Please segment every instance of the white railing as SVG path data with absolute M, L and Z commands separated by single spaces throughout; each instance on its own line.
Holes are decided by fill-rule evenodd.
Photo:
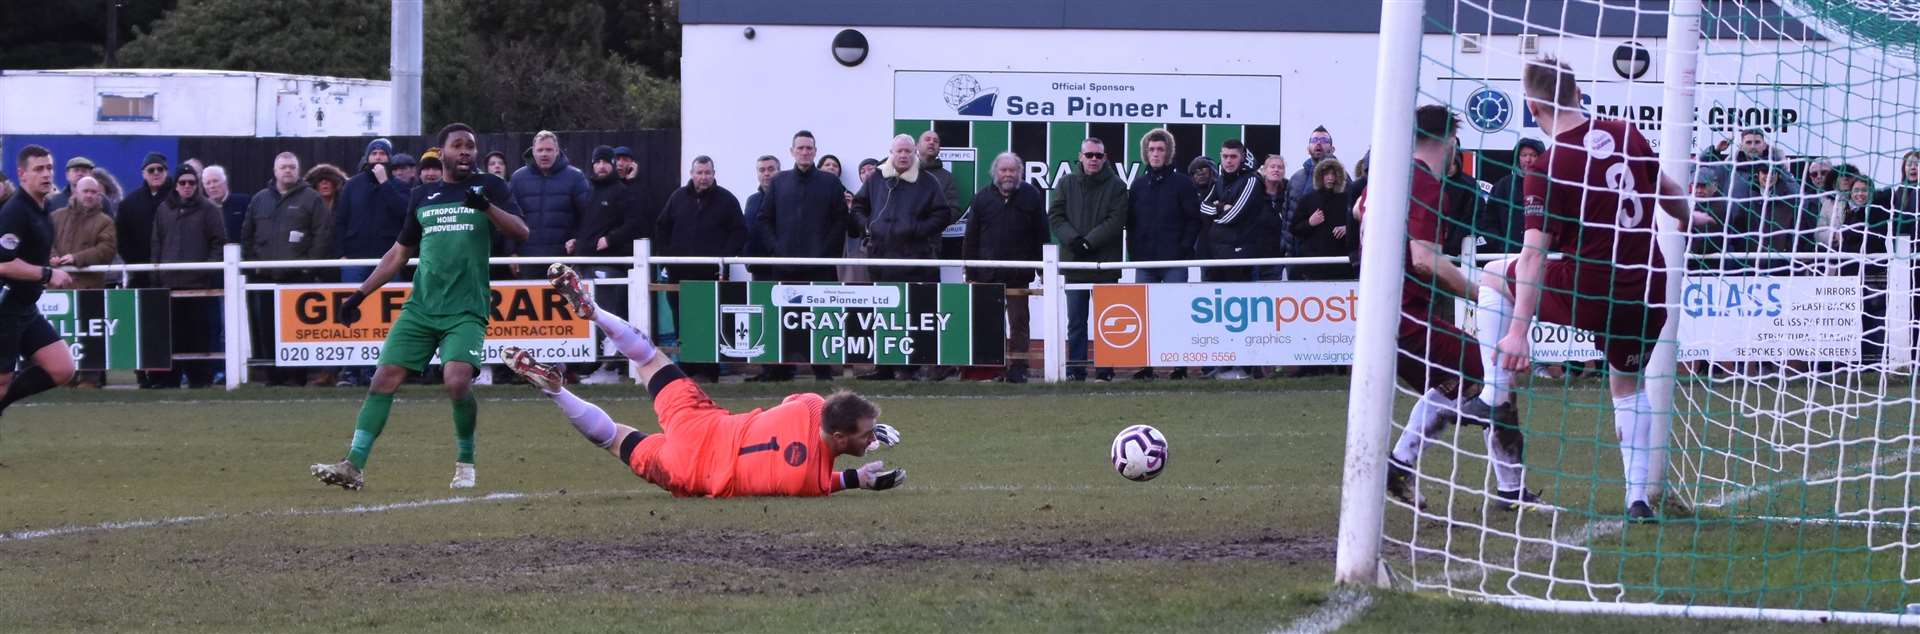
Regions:
M 1041 328 L 1037 338 L 1043 342 L 1042 368 L 1045 381 L 1056 382 L 1066 377 L 1065 290 L 1089 288 L 1092 284 L 1067 284 L 1063 278 L 1066 271 L 1314 265 L 1349 263 L 1347 257 L 1285 257 L 1220 260 L 1179 260 L 1115 262 L 1061 262 L 1058 245 L 1045 245 L 1040 261 L 950 259 L 719 257 L 651 256 L 651 240 L 635 240 L 631 257 L 491 257 L 490 264 L 545 266 L 557 262 L 573 265 L 627 266 L 627 279 L 610 278 L 601 282 L 626 285 L 631 322 L 652 324 L 651 280 L 655 280 L 656 267 L 672 265 L 710 265 L 725 271 L 736 265 L 819 266 L 877 266 L 904 267 L 1031 269 L 1039 273 L 1034 293 L 1041 296 Z M 220 296 L 244 298 L 247 290 L 272 290 L 277 284 L 248 284 L 247 271 L 299 268 L 337 268 L 378 265 L 379 259 L 322 259 L 266 261 L 242 261 L 238 244 L 227 244 L 220 262 L 103 265 L 65 268 L 70 271 L 96 273 L 187 271 L 220 271 L 223 277 Z M 230 325 L 250 323 L 247 301 L 223 301 L 224 324 L 228 324 L 223 353 L 227 389 L 237 389 L 245 380 L 251 340 L 249 329 Z M 1890 254 L 1871 256 L 1894 264 L 1889 271 L 1889 297 L 1911 296 L 1907 275 L 1895 273 L 1911 271 L 1912 247 L 1902 239 Z M 1752 258 L 1807 260 L 1860 259 L 1865 255 L 1839 253 L 1733 253 L 1688 256 L 1697 259 Z M 1911 322 L 1912 315 L 1907 302 L 1889 302 L 1886 324 Z M 1463 259 L 1483 262 L 1510 256 L 1503 254 L 1475 254 L 1469 249 Z M 1889 328 L 1889 335 L 1908 345 L 1909 328 Z M 630 363 L 630 374 L 638 371 Z

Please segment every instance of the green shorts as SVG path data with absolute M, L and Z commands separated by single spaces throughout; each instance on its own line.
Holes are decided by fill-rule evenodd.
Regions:
M 394 365 L 422 373 L 437 350 L 443 364 L 454 362 L 465 362 L 478 369 L 482 364 L 485 326 L 478 318 L 468 315 L 446 316 L 426 316 L 403 310 L 384 341 L 378 363 L 382 365 Z

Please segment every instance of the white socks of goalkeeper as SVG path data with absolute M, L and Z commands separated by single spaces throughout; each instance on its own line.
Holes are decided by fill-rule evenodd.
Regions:
M 1436 438 L 1447 421 L 1441 415 L 1453 410 L 1457 402 L 1436 389 L 1429 389 L 1413 407 L 1403 430 L 1392 452 L 1392 457 L 1404 465 L 1415 465 L 1427 441 Z
M 1632 394 L 1613 398 L 1616 430 L 1620 444 L 1626 488 L 1625 503 L 1629 507 L 1636 501 L 1649 502 L 1648 462 L 1652 456 L 1653 412 L 1644 388 Z
M 604 310 L 595 309 L 593 321 L 624 355 L 634 363 L 644 363 L 652 359 L 657 351 L 646 335 L 621 318 Z
M 1477 307 L 1475 313 L 1477 328 L 1476 337 L 1478 341 L 1485 383 L 1480 398 L 1490 405 L 1498 405 L 1509 399 L 1514 372 L 1500 368 L 1497 362 L 1496 344 L 1507 334 L 1513 309 L 1511 300 L 1497 290 L 1486 286 L 1480 286 L 1478 290 Z M 1492 273 L 1483 271 L 1482 276 L 1491 278 Z
M 563 388 L 555 393 L 548 393 L 579 433 L 588 440 L 601 448 L 609 448 L 613 442 L 616 431 L 615 423 L 606 412 L 597 406 L 583 400 Z

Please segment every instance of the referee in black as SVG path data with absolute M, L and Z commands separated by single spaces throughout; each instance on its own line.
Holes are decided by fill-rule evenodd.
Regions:
M 45 288 L 65 288 L 72 284 L 68 273 L 47 266 L 55 231 L 44 204 L 55 191 L 53 157 L 45 147 L 29 144 L 19 151 L 16 163 L 19 191 L 0 206 L 0 285 L 0 354 L 0 384 L 6 387 L 0 399 L 0 413 L 17 401 L 68 382 L 77 369 L 68 347 L 39 309 L 37 303 Z

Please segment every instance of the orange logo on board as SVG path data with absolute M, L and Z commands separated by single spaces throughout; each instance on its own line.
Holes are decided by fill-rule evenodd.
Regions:
M 1095 347 L 1093 355 L 1097 365 L 1109 367 L 1136 367 L 1150 365 L 1150 343 L 1147 337 L 1147 288 L 1143 285 L 1131 284 L 1127 285 L 1100 285 L 1093 289 Z

